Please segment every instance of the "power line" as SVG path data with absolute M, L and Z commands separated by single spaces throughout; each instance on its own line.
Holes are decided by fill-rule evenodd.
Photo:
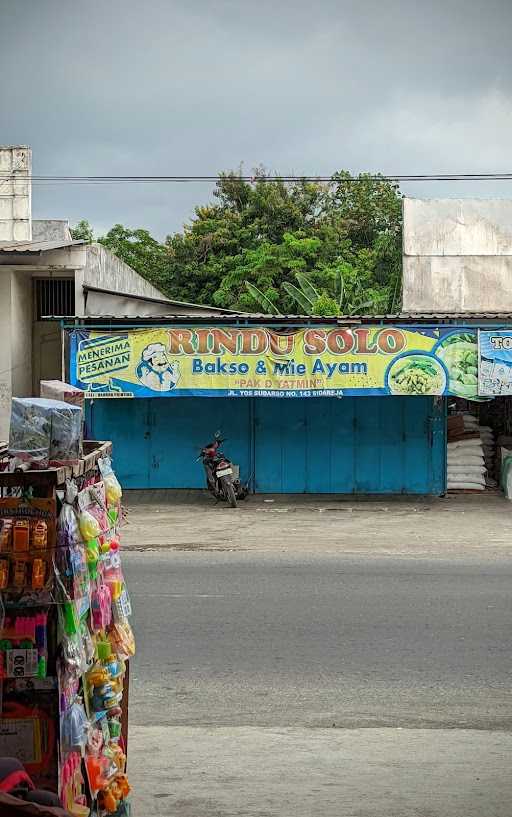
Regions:
M 224 178 L 232 178 L 247 183 L 280 181 L 284 183 L 310 182 L 317 183 L 337 182 L 336 176 L 315 175 L 237 175 L 232 177 L 217 175 L 133 175 L 126 176 L 118 175 L 78 175 L 74 176 L 42 175 L 21 176 L 13 173 L 0 173 L 0 180 L 22 184 L 29 181 L 35 185 L 52 184 L 160 184 L 215 183 Z M 363 183 L 369 180 L 377 182 L 382 181 L 394 183 L 413 182 L 452 182 L 471 181 L 475 182 L 490 181 L 512 181 L 512 171 L 502 173 L 465 173 L 411 174 L 367 174 L 360 176 L 344 176 L 338 181 L 350 183 Z

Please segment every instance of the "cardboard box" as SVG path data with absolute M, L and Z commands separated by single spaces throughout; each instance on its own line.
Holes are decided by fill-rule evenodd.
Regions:
M 42 380 L 40 383 L 40 397 L 58 400 L 78 406 L 83 410 L 84 406 L 84 398 L 85 392 L 79 388 L 58 380 Z

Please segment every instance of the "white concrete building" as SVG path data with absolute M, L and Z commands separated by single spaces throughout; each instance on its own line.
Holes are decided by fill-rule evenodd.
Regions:
M 162 293 L 101 245 L 72 240 L 67 220 L 31 220 L 31 149 L 25 146 L 0 146 L 0 441 L 8 438 L 11 397 L 38 395 L 40 379 L 62 379 L 63 349 L 60 320 L 41 320 L 45 316 L 82 316 L 109 317 L 210 314 L 229 314 L 230 311 L 169 300 Z
M 407 313 L 429 312 L 440 313 L 512 313 L 512 200 L 500 199 L 423 199 L 403 198 L 403 311 Z

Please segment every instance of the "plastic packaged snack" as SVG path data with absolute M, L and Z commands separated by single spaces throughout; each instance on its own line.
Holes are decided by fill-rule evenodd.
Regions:
M 26 552 L 28 552 L 30 547 L 30 523 L 28 519 L 18 519 L 14 522 L 13 531 L 13 552 L 16 554 Z
M 0 531 L 0 552 L 8 552 L 12 550 L 12 541 L 14 520 L 11 518 L 3 518 Z
M 43 520 L 39 520 L 32 526 L 32 545 L 34 549 L 39 550 L 46 550 L 47 546 L 48 530 L 47 523 Z
M 0 590 L 7 588 L 9 583 L 9 561 L 6 559 L 0 559 Z
M 13 583 L 14 587 L 19 588 L 24 588 L 27 582 L 27 560 L 17 560 L 14 564 L 14 570 Z
M 115 623 L 109 628 L 108 636 L 112 646 L 113 653 L 123 660 L 125 660 L 135 655 L 135 641 L 133 632 L 127 620 L 123 622 Z
M 37 558 L 33 560 L 32 567 L 32 589 L 41 589 L 44 587 L 46 575 L 46 563 L 43 559 Z

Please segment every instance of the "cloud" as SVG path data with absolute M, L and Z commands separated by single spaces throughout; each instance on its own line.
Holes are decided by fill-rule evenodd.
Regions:
M 507 169 L 512 87 L 512 51 L 509 46 L 512 6 L 507 0 L 433 0 L 423 4 L 394 0 L 320 0 L 314 5 L 304 0 L 259 0 L 154 0 L 144 4 L 134 0 L 93 0 L 64 4 L 58 0 L 0 0 L 1 111 L 9 111 L 2 123 L 1 140 L 7 143 L 30 143 L 34 150 L 34 172 L 66 174 L 211 174 L 243 164 L 248 169 L 260 164 L 284 173 L 328 174 L 338 169 L 406 172 Z M 34 215 L 88 219 L 100 226 L 117 222 L 149 228 L 159 236 L 176 229 L 193 213 L 194 204 L 206 201 L 212 190 L 207 186 L 54 186 L 34 189 Z M 461 193 L 461 187 L 422 187 L 418 194 Z M 495 192 L 494 188 L 467 185 L 463 194 Z

